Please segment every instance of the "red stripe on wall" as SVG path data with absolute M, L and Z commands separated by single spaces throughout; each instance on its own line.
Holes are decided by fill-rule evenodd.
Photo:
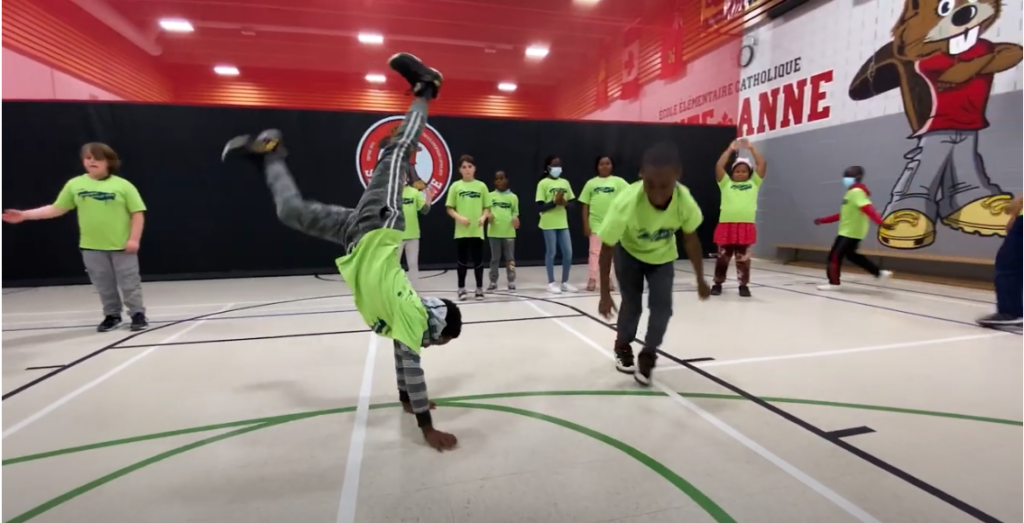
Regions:
M 2 41 L 4 46 L 84 81 L 131 101 L 167 102 L 172 100 L 173 92 L 170 82 L 160 71 L 155 59 L 133 45 L 96 18 L 65 0 L 4 0 L 2 12 Z M 77 28 L 89 28 L 87 32 Z

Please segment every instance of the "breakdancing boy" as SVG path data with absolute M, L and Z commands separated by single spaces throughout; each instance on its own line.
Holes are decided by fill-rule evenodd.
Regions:
M 267 130 L 255 137 L 241 136 L 229 141 L 223 154 L 241 149 L 255 158 L 262 158 L 266 181 L 276 203 L 278 217 L 285 224 L 303 233 L 343 245 L 347 254 L 337 259 L 337 266 L 353 293 L 355 304 L 364 320 L 377 334 L 393 340 L 400 401 L 407 411 L 414 414 L 428 444 L 439 451 L 453 449 L 457 443 L 456 436 L 434 429 L 430 410 L 436 406 L 429 401 L 420 356 L 421 347 L 445 344 L 460 335 L 462 323 L 460 309 L 450 300 L 418 297 L 395 255 L 401 244 L 405 225 L 402 204 L 402 196 L 408 174 L 410 156 L 415 151 L 426 122 L 428 102 L 437 97 L 443 76 L 410 54 L 401 53 L 390 57 L 389 66 L 410 82 L 415 98 L 394 139 L 386 146 L 363 195 L 355 208 L 340 207 L 303 199 L 284 161 L 285 155 L 280 130 Z
M 676 237 L 680 234 L 687 255 L 694 269 L 700 299 L 705 301 L 711 294 L 703 273 L 703 251 L 696 231 L 703 220 L 702 212 L 687 188 L 680 183 L 681 168 L 676 147 L 667 143 L 659 143 L 646 151 L 643 157 L 640 181 L 634 183 L 617 195 L 598 233 L 602 243 L 599 259 L 600 296 L 599 313 L 609 319 L 616 307 L 611 295 L 610 274 L 613 257 L 622 298 L 622 305 L 617 324 L 617 338 L 614 347 L 617 371 L 629 374 L 642 386 L 650 385 L 651 375 L 672 314 L 673 301 L 674 263 L 678 256 Z M 644 348 L 639 353 L 635 367 L 632 345 L 642 313 L 644 282 L 645 278 L 650 291 L 648 302 L 650 312 Z

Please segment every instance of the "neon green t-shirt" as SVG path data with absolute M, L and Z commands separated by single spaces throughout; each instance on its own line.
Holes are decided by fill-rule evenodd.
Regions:
M 838 235 L 841 236 L 859 240 L 863 240 L 867 235 L 869 228 L 869 217 L 861 211 L 861 207 L 871 204 L 871 202 L 864 190 L 860 188 L 851 188 L 845 194 L 843 203 L 841 208 Z
M 566 202 L 576 199 L 575 195 L 569 182 L 563 178 L 555 179 L 546 177 L 538 183 L 535 200 L 536 202 L 544 204 L 554 201 L 556 192 L 563 191 Z M 540 213 L 539 228 L 545 230 L 568 229 L 568 220 L 566 208 L 563 206 L 558 206 L 548 211 Z
M 374 230 L 364 235 L 351 253 L 336 260 L 339 271 L 352 291 L 355 305 L 368 326 L 381 336 L 398 341 L 416 353 L 420 352 L 424 336 L 428 329 L 427 310 L 414 290 L 400 264 L 396 255 L 402 241 L 402 233 L 394 229 L 383 228 Z
M 726 175 L 718 183 L 721 193 L 721 202 L 719 223 L 755 223 L 759 189 L 763 180 L 760 175 L 755 172 L 746 182 L 736 182 Z
M 614 200 L 598 234 L 604 244 L 611 245 L 619 244 L 639 261 L 655 265 L 670 263 L 679 258 L 675 237 L 676 231 L 681 230 L 685 233 L 693 233 L 703 221 L 702 212 L 686 186 L 678 184 L 671 202 L 665 210 L 659 210 L 652 205 L 643 189 L 643 181 L 637 181 L 624 190 L 621 195 Z
M 450 186 L 446 199 L 446 207 L 455 209 L 456 213 L 470 220 L 469 226 L 464 226 L 456 222 L 454 238 L 484 238 L 484 230 L 478 223 L 484 209 L 490 208 L 490 195 L 486 185 L 479 180 L 467 181 L 460 180 L 455 182 Z
M 600 230 L 603 219 L 616 196 L 630 185 L 623 178 L 613 175 L 603 178 L 598 176 L 590 179 L 585 185 L 580 194 L 580 202 L 589 206 L 589 215 L 590 229 L 593 234 Z
M 519 207 L 518 196 L 510 191 L 502 192 L 493 190 L 490 194 L 491 212 L 494 218 L 492 222 L 488 224 L 487 236 L 490 238 L 516 238 L 516 231 L 513 225 L 513 218 L 518 217 L 519 213 Z
M 420 239 L 419 211 L 426 205 L 425 196 L 423 192 L 411 186 L 406 186 L 403 191 L 403 213 L 405 225 L 403 240 Z
M 133 213 L 146 211 L 146 207 L 136 187 L 129 181 L 116 175 L 112 175 L 102 180 L 96 180 L 84 174 L 67 181 L 53 205 L 61 209 L 76 210 L 80 233 L 80 249 L 107 251 L 119 251 L 124 249 L 131 233 L 131 217 Z

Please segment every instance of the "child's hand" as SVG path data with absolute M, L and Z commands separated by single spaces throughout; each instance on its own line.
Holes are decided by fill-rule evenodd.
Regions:
M 513 217 L 512 222 L 513 228 L 517 230 L 520 226 L 520 222 L 519 217 Z
M 486 224 L 488 220 L 488 216 L 481 216 L 478 220 L 478 224 L 481 228 L 482 227 Z
M 129 239 L 126 244 L 124 249 L 126 253 L 133 254 L 138 252 L 140 247 L 140 242 L 136 240 Z
M 457 223 L 463 226 L 469 226 L 472 222 L 467 218 L 463 216 L 460 216 L 456 218 Z
M 566 201 L 564 196 L 564 192 L 560 191 L 558 192 L 557 192 L 555 196 L 554 201 L 557 205 L 562 206 L 566 205 Z
M 15 224 L 22 223 L 25 219 L 23 211 L 17 210 L 7 210 L 2 213 L 2 221 L 8 223 Z

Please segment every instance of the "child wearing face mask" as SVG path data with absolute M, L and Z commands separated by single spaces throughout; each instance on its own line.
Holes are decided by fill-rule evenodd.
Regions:
M 518 196 L 509 189 L 509 181 L 504 171 L 496 171 L 494 183 L 495 190 L 490 193 L 491 212 L 487 232 L 491 255 L 489 277 L 490 281 L 487 291 L 494 292 L 497 288 L 497 283 L 499 276 L 499 266 L 503 261 L 506 267 L 507 289 L 512 292 L 516 291 L 515 280 L 516 276 L 514 251 L 516 231 L 519 227 L 519 205 Z
M 867 188 L 862 182 L 865 173 L 861 166 L 853 166 L 846 169 L 843 176 L 843 183 L 846 191 L 840 213 L 814 220 L 815 225 L 839 222 L 839 230 L 828 257 L 827 274 L 829 283 L 818 286 L 818 290 L 838 290 L 840 286 L 841 265 L 844 257 L 880 280 L 885 280 L 892 276 L 892 272 L 881 270 L 872 262 L 857 251 L 861 240 L 867 235 L 869 227 L 869 219 L 882 227 L 890 228 L 894 226 L 885 226 L 881 217 L 869 199 L 870 194 Z
M 546 159 L 543 177 L 537 185 L 535 201 L 541 206 L 539 228 L 543 231 L 545 243 L 545 262 L 548 280 L 548 291 L 557 294 L 564 292 L 578 292 L 576 288 L 569 283 L 573 254 L 568 225 L 567 208 L 576 197 L 568 181 L 562 178 L 562 169 L 561 160 L 557 157 L 551 156 Z M 561 250 L 562 262 L 561 283 L 556 283 L 554 273 L 554 264 L 556 249 Z

